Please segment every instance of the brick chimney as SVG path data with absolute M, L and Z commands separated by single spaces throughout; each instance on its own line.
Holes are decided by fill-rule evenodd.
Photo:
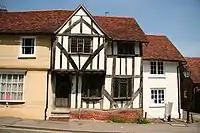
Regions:
M 0 9 L 0 12 L 7 12 L 7 9 Z
M 0 5 L 0 12 L 7 12 L 7 10 L 5 6 Z

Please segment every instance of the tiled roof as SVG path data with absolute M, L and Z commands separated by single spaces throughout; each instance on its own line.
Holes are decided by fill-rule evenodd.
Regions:
M 143 58 L 146 59 L 155 59 L 159 60 L 176 61 L 185 61 L 184 58 L 178 50 L 166 36 L 156 35 L 146 35 L 147 39 L 149 43 L 147 45 L 143 45 Z
M 188 69 L 191 73 L 191 76 L 190 76 L 193 82 L 195 83 L 199 83 L 200 85 L 200 56 L 199 58 L 197 57 L 187 57 L 185 58 L 187 62 L 187 64 L 186 65 Z
M 112 17 L 98 16 L 94 16 L 95 19 L 109 36 L 115 40 L 127 40 L 142 41 L 146 42 L 145 34 L 144 33 L 134 18 L 122 17 Z
M 75 10 L 49 10 L 45 11 L 38 11 L 16 12 L 0 12 L 0 33 L 29 33 L 27 32 L 36 33 L 54 33 L 70 16 L 74 11 Z M 139 41 L 146 42 L 146 38 L 144 33 L 140 27 L 137 23 L 134 18 L 114 17 L 98 16 L 94 16 L 94 18 L 101 27 L 107 34 L 109 36 L 113 39 L 118 40 L 122 40 Z

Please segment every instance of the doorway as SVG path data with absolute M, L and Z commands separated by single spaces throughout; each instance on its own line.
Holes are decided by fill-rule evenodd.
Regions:
M 71 100 L 70 99 L 71 89 L 72 81 L 71 83 L 71 78 L 69 77 L 72 77 L 68 74 L 62 73 L 63 74 L 58 73 L 60 74 L 56 74 L 56 82 L 55 97 L 55 106 L 59 108 L 70 108 L 70 104 Z

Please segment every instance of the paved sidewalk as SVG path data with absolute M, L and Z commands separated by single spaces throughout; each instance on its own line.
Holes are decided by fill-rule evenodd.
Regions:
M 0 126 L 3 127 L 14 128 L 33 129 L 37 129 L 54 131 L 71 132 L 90 132 L 99 133 L 103 132 L 107 133 L 120 132 L 126 133 L 124 132 L 133 133 L 200 133 L 200 125 L 198 124 L 190 124 L 186 126 L 180 125 L 160 124 L 137 124 L 111 123 L 99 122 L 83 120 L 75 120 L 68 122 L 47 121 L 37 120 L 32 120 L 16 118 L 6 117 L 0 117 Z

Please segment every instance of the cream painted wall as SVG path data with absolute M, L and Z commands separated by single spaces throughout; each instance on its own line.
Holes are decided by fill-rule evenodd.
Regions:
M 47 71 L 27 71 L 26 76 L 25 74 L 24 93 L 24 103 L 10 103 L 7 105 L 4 104 L 6 103 L 0 103 L 0 116 L 11 116 L 23 118 L 38 119 L 44 119 L 44 112 L 46 101 L 46 96 L 47 80 L 46 75 L 47 77 Z
M 21 59 L 17 58 L 20 57 L 20 36 L 18 35 L 0 35 L 0 68 L 6 68 L 13 69 L 11 68 L 20 69 L 46 69 L 46 70 L 50 68 L 50 54 L 51 40 L 50 36 L 36 36 L 36 58 L 34 59 Z
M 151 94 L 150 89 L 153 88 L 165 88 L 165 103 L 172 102 L 173 102 L 172 113 L 172 117 L 177 118 L 178 118 L 179 114 L 178 113 L 178 93 L 177 74 L 177 70 L 178 62 L 164 62 L 164 70 L 165 74 L 163 75 L 154 75 L 154 76 L 150 74 L 150 61 L 144 60 L 143 63 L 143 77 L 144 75 L 143 82 L 143 102 L 144 112 L 147 112 L 147 116 L 150 118 L 153 117 L 157 117 L 163 118 L 164 116 L 165 108 L 164 106 L 160 106 L 156 107 L 151 104 Z

